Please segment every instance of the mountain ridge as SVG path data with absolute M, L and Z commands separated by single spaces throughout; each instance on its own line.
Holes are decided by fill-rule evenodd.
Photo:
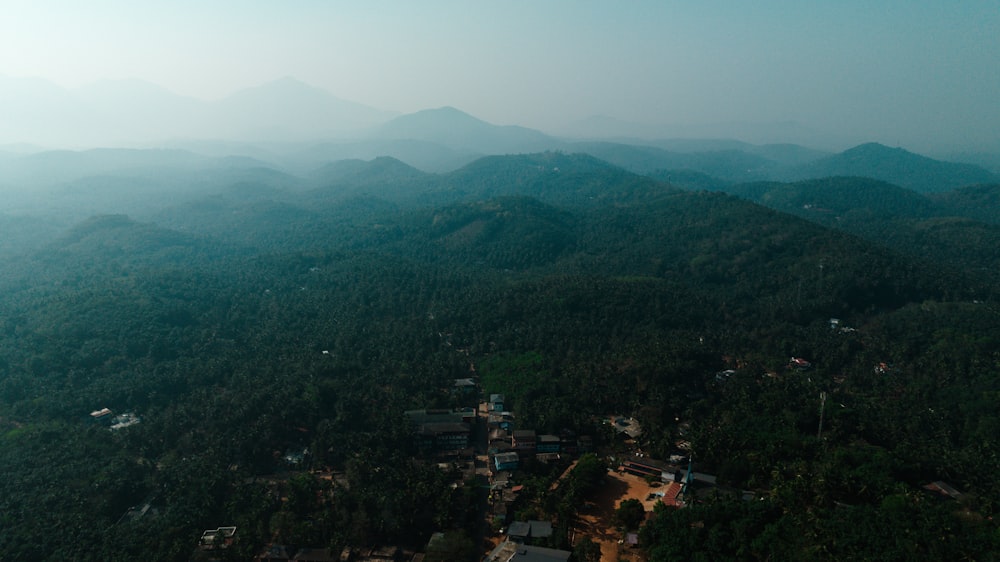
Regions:
M 977 165 L 941 161 L 911 152 L 899 147 L 893 148 L 878 143 L 870 142 L 858 145 L 835 155 L 792 169 L 786 179 L 796 180 L 835 176 L 851 176 L 870 177 L 912 189 L 919 192 L 939 192 L 967 185 L 997 182 L 998 177 Z
M 374 137 L 384 139 L 409 139 L 435 142 L 456 150 L 485 154 L 534 152 L 561 147 L 564 143 L 534 129 L 512 125 L 494 125 L 451 106 L 445 106 L 440 108 L 423 110 L 397 117 L 384 124 L 374 133 Z

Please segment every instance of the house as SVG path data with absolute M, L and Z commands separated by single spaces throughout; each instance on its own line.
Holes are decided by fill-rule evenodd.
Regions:
M 561 440 L 559 436 L 543 434 L 538 436 L 536 440 L 536 451 L 539 453 L 558 453 L 561 449 Z
M 519 456 L 517 452 L 509 452 L 505 453 L 499 453 L 494 456 L 494 465 L 497 472 L 508 470 L 513 470 L 519 468 Z
M 738 372 L 732 369 L 728 369 L 716 373 L 715 378 L 716 382 L 724 382 L 734 375 Z
M 812 365 L 808 360 L 801 358 L 791 357 L 789 361 L 789 367 L 801 370 L 809 369 Z
M 691 482 L 711 486 L 716 486 L 716 476 L 704 473 L 694 472 L 693 471 L 689 472 L 683 469 L 680 472 L 681 481 L 686 482 Z
M 529 546 L 507 540 L 501 543 L 486 557 L 484 562 L 566 562 L 569 558 L 572 552 L 548 548 Z
M 576 433 L 573 431 L 568 429 L 564 429 L 559 432 L 560 444 L 560 451 L 572 455 L 577 454 L 579 450 L 578 445 L 578 441 Z
M 507 412 L 492 411 L 488 413 L 487 420 L 487 425 L 491 428 L 511 429 L 514 419 L 513 413 Z
M 199 549 L 204 550 L 224 549 L 229 547 L 234 542 L 237 529 L 235 526 L 228 526 L 210 530 L 205 530 L 199 540 Z
M 504 394 L 491 394 L 489 402 L 489 411 L 494 412 L 500 412 L 504 411 Z
M 478 419 L 477 410 L 473 407 L 466 407 L 455 410 L 461 417 L 462 422 L 471 424 L 475 424 Z
M 401 555 L 401 551 L 399 547 L 395 546 L 382 546 L 377 548 L 366 549 L 359 552 L 356 562 L 399 562 Z
M 415 427 L 425 423 L 442 423 L 453 422 L 458 423 L 465 422 L 467 423 L 475 418 L 475 411 L 464 409 L 419 409 L 405 411 L 404 414 Z
M 301 548 L 291 560 L 295 562 L 336 562 L 341 559 L 339 555 L 334 555 L 329 548 Z
M 530 526 L 527 522 L 519 521 L 515 521 L 510 524 L 506 533 L 510 540 L 519 543 L 524 543 L 526 539 L 530 536 Z
M 488 442 L 492 445 L 496 443 L 503 442 L 509 445 L 511 441 L 511 437 L 510 432 L 502 428 L 494 428 L 489 431 L 488 436 Z
M 111 424 L 110 428 L 112 431 L 117 430 L 140 423 L 141 419 L 133 413 L 127 412 L 112 418 L 110 422 Z
M 476 414 L 475 409 L 471 408 L 461 409 L 422 409 L 405 411 L 404 415 L 408 418 L 414 429 L 417 447 L 425 451 L 458 451 L 468 448 L 471 434 L 471 423 L 475 422 Z
M 105 424 L 111 424 L 113 417 L 113 412 L 109 408 L 105 407 L 101 409 L 93 411 L 89 414 L 91 421 L 100 423 Z
M 458 379 L 454 379 L 453 387 L 453 391 L 459 394 L 465 395 L 473 393 L 476 389 L 476 382 L 471 378 L 462 378 Z
M 667 486 L 660 498 L 660 502 L 667 506 L 674 507 L 683 507 L 684 502 L 678 498 L 683 489 L 683 485 L 679 482 L 670 482 Z
M 633 418 L 627 418 L 623 416 L 610 416 L 606 423 L 612 425 L 616 434 L 620 434 L 630 439 L 635 439 L 642 435 L 642 429 L 639 422 Z
M 515 430 L 512 435 L 512 445 L 515 450 L 534 451 L 536 447 L 536 435 L 534 430 Z
M 557 461 L 561 459 L 560 453 L 537 453 L 535 456 L 536 460 L 543 463 L 548 463 Z
M 533 539 L 547 539 L 551 537 L 553 533 L 552 523 L 548 521 L 532 520 L 528 521 L 516 521 L 510 524 L 507 532 L 508 540 L 523 544 Z
M 963 494 L 949 484 L 943 481 L 935 481 L 922 487 L 923 488 L 940 496 L 953 499 L 959 499 Z
M 434 422 L 421 424 L 417 430 L 417 446 L 425 450 L 446 451 L 458 451 L 468 447 L 471 433 L 471 428 L 468 423 L 460 422 Z

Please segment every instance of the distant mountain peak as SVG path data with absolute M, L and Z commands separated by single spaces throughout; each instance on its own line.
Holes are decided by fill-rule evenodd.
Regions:
M 445 106 L 441 107 L 421 110 L 400 116 L 387 123 L 383 128 L 402 128 L 415 127 L 438 126 L 444 124 L 473 126 L 485 128 L 496 126 L 471 115 L 452 106 Z
M 398 181 L 418 179 L 427 175 L 419 170 L 391 156 L 380 156 L 368 161 L 359 159 L 346 159 L 332 162 L 313 172 L 314 179 L 324 184 L 343 184 L 360 185 L 388 183 Z
M 447 105 L 436 108 L 431 108 L 419 111 L 414 113 L 433 113 L 452 114 L 464 116 L 476 119 L 469 114 L 453 106 Z
M 536 130 L 515 126 L 500 126 L 492 124 L 451 106 L 423 110 L 397 117 L 381 126 L 374 135 L 378 138 L 399 140 L 403 139 L 433 142 L 458 151 L 487 154 L 496 154 L 534 152 L 561 147 L 561 143 Z
M 302 90 L 314 92 L 320 92 L 326 95 L 333 96 L 324 89 L 302 81 L 292 76 L 283 76 L 243 90 L 243 91 L 252 90 Z
M 900 147 L 891 147 L 874 141 L 860 144 L 844 151 L 843 154 L 874 152 L 881 153 L 914 154 Z
M 858 176 L 878 179 L 920 192 L 939 192 L 966 185 L 996 181 L 996 176 L 978 166 L 937 160 L 911 152 L 899 147 L 893 148 L 874 142 L 869 142 L 851 148 L 840 153 L 799 168 L 796 173 L 797 179 L 803 179 L 833 176 Z
M 249 96 L 260 95 L 280 95 L 284 96 L 295 95 L 306 95 L 321 98 L 325 98 L 336 99 L 336 96 L 321 88 L 308 84 L 290 76 L 285 76 L 264 83 L 237 91 L 229 95 L 226 99 L 230 99 Z
M 312 87 L 304 82 L 293 76 L 289 75 L 285 75 L 264 83 L 264 85 L 269 84 L 285 84 L 300 85 L 304 85 Z

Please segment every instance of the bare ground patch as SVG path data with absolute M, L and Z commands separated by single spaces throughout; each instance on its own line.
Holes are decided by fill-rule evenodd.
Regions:
M 648 495 L 660 490 L 650 486 L 643 478 L 626 473 L 608 472 L 605 483 L 592 499 L 593 506 L 589 509 L 580 510 L 574 532 L 573 543 L 585 537 L 589 537 L 601 546 L 602 562 L 616 562 L 623 560 L 641 562 L 645 560 L 641 552 L 618 542 L 624 535 L 615 526 L 613 522 L 614 513 L 622 500 L 637 499 L 642 502 L 647 512 L 651 512 L 657 500 L 647 500 Z

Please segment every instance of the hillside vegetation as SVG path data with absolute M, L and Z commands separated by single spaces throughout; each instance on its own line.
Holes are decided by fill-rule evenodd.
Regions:
M 482 383 L 504 388 L 521 424 L 549 434 L 570 429 L 612 446 L 596 417 L 618 412 L 642 421 L 646 453 L 664 459 L 686 440 L 699 471 L 715 474 L 725 489 L 752 492 L 752 503 L 722 492 L 681 510 L 657 513 L 640 535 L 652 560 L 694 559 L 895 560 L 990 559 L 1000 546 L 995 518 L 1000 510 L 1000 380 L 997 225 L 974 214 L 992 199 L 987 191 L 966 190 L 931 198 L 889 184 L 854 178 L 728 186 L 734 194 L 684 190 L 588 156 L 547 153 L 486 157 L 450 173 L 425 174 L 392 159 L 329 165 L 310 179 L 240 166 L 170 203 L 137 203 L 122 214 L 120 201 L 91 196 L 86 218 L 67 211 L 56 225 L 0 216 L 19 235 L 0 254 L 0 553 L 12 560 L 188 560 L 203 530 L 236 524 L 240 538 L 224 557 L 249 560 L 270 542 L 323 547 L 394 544 L 421 550 L 433 532 L 452 529 L 477 536 L 480 498 L 475 481 L 453 488 L 453 478 L 420 456 L 404 410 L 459 405 L 450 389 L 455 378 L 479 376 Z M 88 418 L 102 407 L 136 414 L 142 422 L 113 432 Z M 937 499 L 921 488 L 943 480 L 964 492 L 960 501 Z M 290 466 L 286 454 L 307 448 L 302 465 Z M 810 370 L 790 368 L 789 357 L 808 358 Z M 150 506 L 143 516 L 125 515 L 131 506 Z M 559 514 L 562 491 L 545 515 Z M 88 199 L 74 188 L 66 197 Z

